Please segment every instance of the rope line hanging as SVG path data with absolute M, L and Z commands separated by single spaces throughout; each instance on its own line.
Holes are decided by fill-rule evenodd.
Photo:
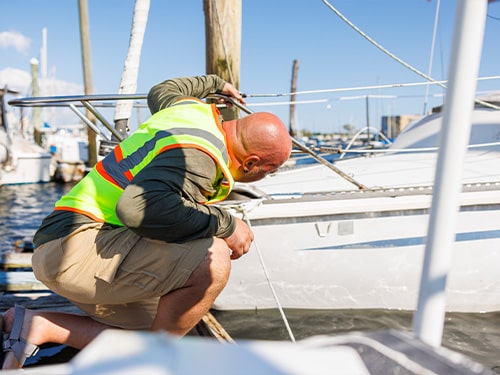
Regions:
M 273 297 L 276 303 L 281 316 L 291 341 L 296 342 L 295 338 L 288 322 L 288 321 L 273 285 L 271 281 L 261 252 L 255 240 L 253 244 L 256 250 L 267 282 L 273 295 Z M 237 209 L 239 211 L 243 214 L 243 219 L 251 229 L 251 224 L 246 211 L 244 207 L 238 206 Z

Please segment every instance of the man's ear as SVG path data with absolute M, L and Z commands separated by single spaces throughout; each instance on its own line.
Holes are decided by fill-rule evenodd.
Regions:
M 250 170 L 259 163 L 260 159 L 260 157 L 256 155 L 251 155 L 246 158 L 245 159 L 243 165 L 244 169 L 245 169 L 249 171 Z

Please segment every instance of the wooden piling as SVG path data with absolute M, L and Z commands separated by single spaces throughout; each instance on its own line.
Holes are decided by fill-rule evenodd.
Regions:
M 203 0 L 205 19 L 206 59 L 206 74 L 217 74 L 217 75 L 238 88 L 240 84 L 240 65 L 242 4 L 241 0 Z M 238 111 L 236 107 L 223 109 L 220 112 L 227 121 L 238 117 Z

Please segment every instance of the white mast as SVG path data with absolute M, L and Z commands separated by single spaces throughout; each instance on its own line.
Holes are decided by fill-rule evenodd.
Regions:
M 487 12 L 487 0 L 458 0 L 449 74 L 449 83 L 444 110 L 435 180 L 422 275 L 417 311 L 414 317 L 413 326 L 416 337 L 436 348 L 441 345 L 445 314 L 446 302 L 445 287 L 451 259 L 459 207 L 459 197 L 462 186 L 462 175 L 465 155 L 470 136 L 471 122 Z
M 43 80 L 47 78 L 47 28 L 44 27 L 42 30 L 42 46 L 40 50 L 40 69 L 41 77 Z
M 149 12 L 150 0 L 136 0 L 130 38 L 128 54 L 124 66 L 119 92 L 119 94 L 132 94 L 136 92 L 137 85 L 137 81 L 142 45 Z M 115 127 L 125 138 L 126 135 L 128 122 L 132 112 L 133 106 L 133 101 L 128 101 L 120 100 L 117 104 L 114 117 Z

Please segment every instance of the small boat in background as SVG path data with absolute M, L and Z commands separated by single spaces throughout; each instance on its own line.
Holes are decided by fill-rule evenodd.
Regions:
M 52 154 L 35 143 L 32 135 L 30 136 L 23 131 L 21 124 L 17 127 L 8 125 L 10 117 L 5 108 L 5 96 L 18 94 L 17 92 L 3 87 L 0 92 L 0 185 L 11 184 L 37 183 L 48 182 L 51 178 L 51 168 Z
M 333 163 L 339 159 L 343 159 L 347 154 L 347 158 L 370 155 L 372 150 L 378 150 L 387 148 L 392 143 L 381 131 L 365 127 L 359 131 L 346 142 L 345 135 L 337 135 L 333 140 L 330 135 L 329 139 L 324 141 L 317 138 L 298 140 L 304 145 L 328 162 Z M 284 164 L 281 168 L 292 168 L 317 163 L 317 159 L 309 154 L 293 147 L 291 157 Z
M 39 131 L 40 144 L 36 144 L 34 134 L 27 126 L 23 126 L 24 120 L 16 118 L 12 113 L 8 113 L 4 102 L 7 95 L 15 96 L 19 92 L 5 88 L 0 90 L 0 111 L 1 115 L 0 130 L 0 185 L 43 183 L 54 181 L 66 183 L 79 180 L 86 174 L 88 159 L 88 144 L 85 127 L 81 124 L 53 127 L 45 123 Z
M 42 143 L 45 149 L 52 155 L 53 161 L 53 167 L 51 171 L 51 178 L 55 181 L 64 183 L 66 182 L 79 181 L 86 174 L 89 158 L 87 133 L 84 125 L 80 124 L 72 124 L 64 126 L 53 127 L 48 124 L 44 124 L 44 126 L 41 130 Z

